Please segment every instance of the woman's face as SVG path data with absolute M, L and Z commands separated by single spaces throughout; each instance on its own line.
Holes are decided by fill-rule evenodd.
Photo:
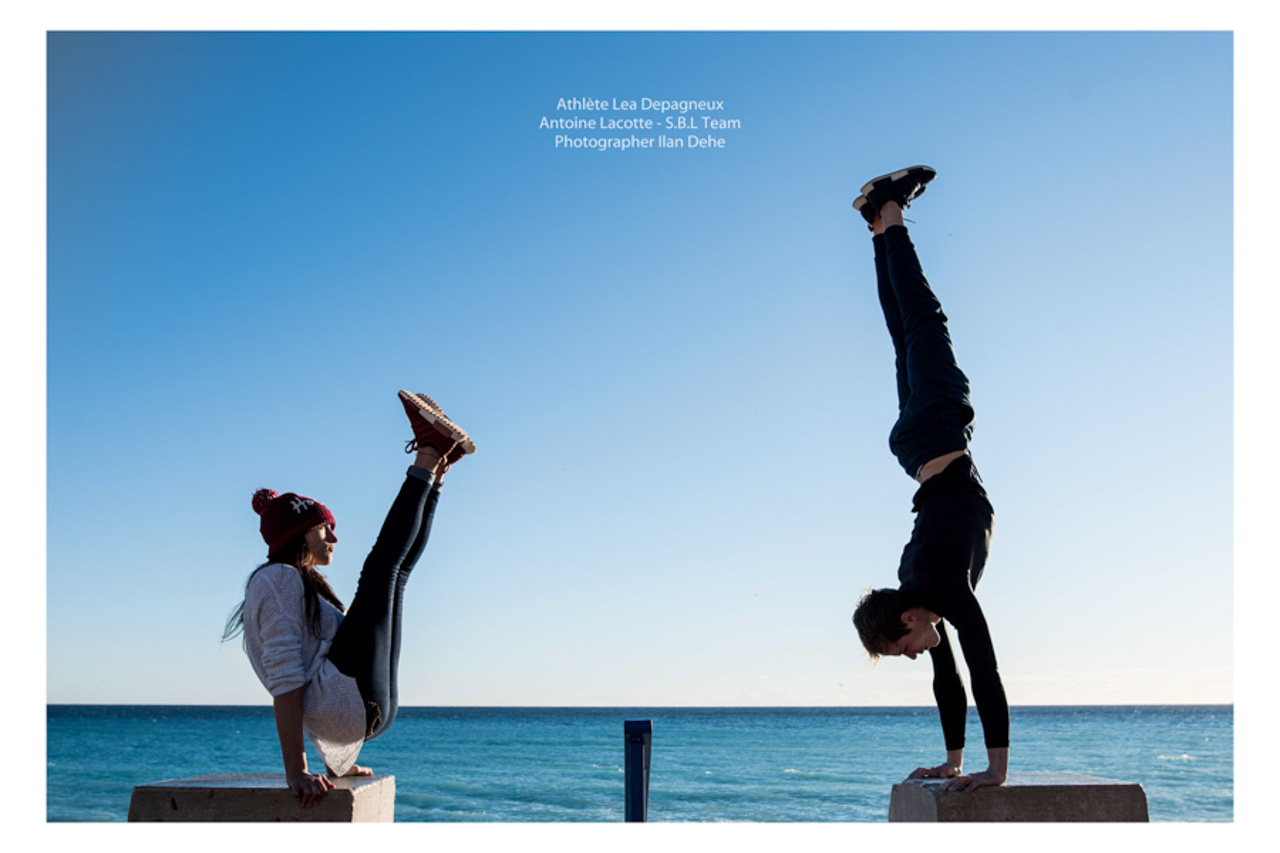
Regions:
M 326 524 L 306 532 L 304 539 L 309 550 L 314 559 L 315 565 L 327 565 L 331 563 L 336 544 L 338 540 L 331 524 Z

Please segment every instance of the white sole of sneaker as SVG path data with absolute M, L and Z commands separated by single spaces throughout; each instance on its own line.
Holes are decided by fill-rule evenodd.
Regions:
M 860 191 L 864 197 L 875 189 L 905 178 L 914 173 L 918 173 L 918 177 L 923 179 L 920 183 L 927 183 L 936 177 L 936 172 L 933 168 L 921 165 L 911 166 L 873 179 L 863 186 Z
M 474 443 L 463 429 L 452 422 L 430 398 L 403 389 L 398 392 L 400 397 L 414 406 L 423 417 L 430 422 L 439 425 L 463 448 L 464 455 L 474 453 L 476 448 Z

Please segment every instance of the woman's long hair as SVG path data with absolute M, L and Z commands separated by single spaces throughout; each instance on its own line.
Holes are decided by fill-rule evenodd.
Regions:
M 246 583 L 246 590 L 254 575 L 263 568 L 274 563 L 282 563 L 295 567 L 303 581 L 305 615 L 308 626 L 313 635 L 319 638 L 322 628 L 322 616 L 319 599 L 323 598 L 344 614 L 346 609 L 324 577 L 314 567 L 314 556 L 306 543 L 304 534 L 294 538 L 268 555 L 267 561 L 256 567 Z M 244 631 L 244 599 L 233 610 L 227 620 L 222 638 L 224 642 Z

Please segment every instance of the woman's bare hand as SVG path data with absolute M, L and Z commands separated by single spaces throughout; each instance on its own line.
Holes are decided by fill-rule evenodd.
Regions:
M 327 792 L 336 786 L 323 774 L 312 774 L 302 771 L 302 772 L 287 774 L 286 779 L 289 788 L 297 797 L 302 808 L 309 808 L 318 804 Z

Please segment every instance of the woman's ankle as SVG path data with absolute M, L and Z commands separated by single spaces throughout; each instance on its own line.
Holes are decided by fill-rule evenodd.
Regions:
M 440 462 L 441 456 L 439 452 L 432 446 L 418 447 L 414 463 L 415 467 L 421 468 L 430 471 L 434 471 Z

